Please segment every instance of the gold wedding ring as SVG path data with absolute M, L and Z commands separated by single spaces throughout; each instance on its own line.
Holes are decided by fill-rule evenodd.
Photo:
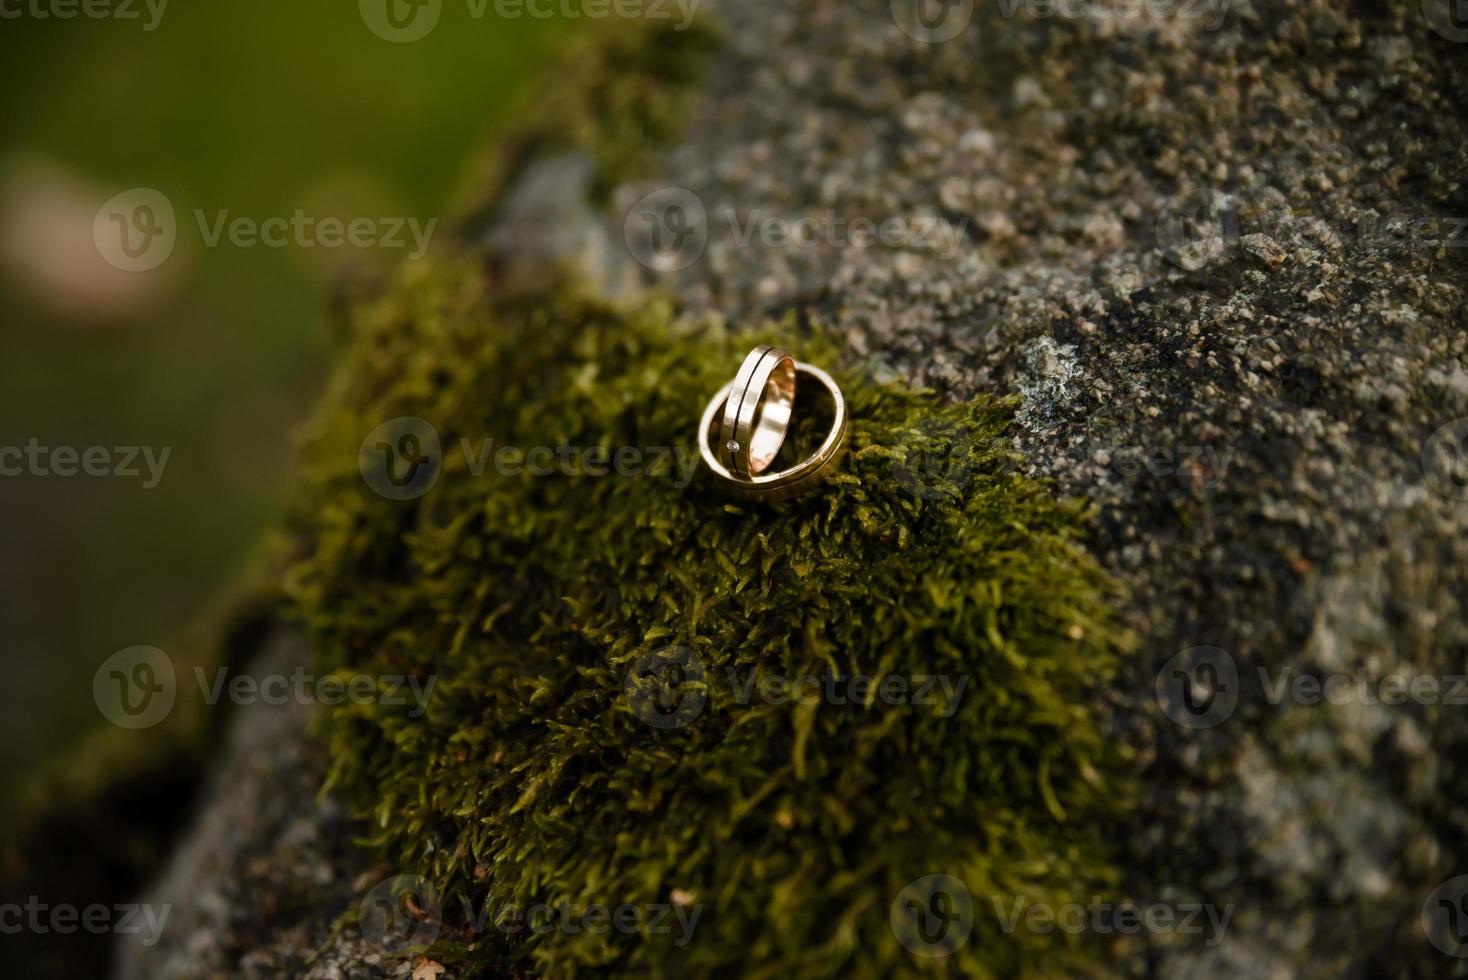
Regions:
M 730 471 L 746 478 L 760 474 L 773 462 L 784 440 L 793 408 L 796 386 L 795 360 L 787 351 L 760 344 L 749 353 L 737 373 L 726 398 L 718 445 L 720 462 Z
M 847 444 L 848 414 L 842 391 L 830 375 L 815 366 L 798 361 L 778 348 L 758 347 L 748 356 L 735 379 L 721 388 L 705 408 L 698 433 L 700 456 L 722 485 L 739 497 L 772 502 L 788 499 L 820 484 L 835 468 Z M 807 382 L 800 389 L 808 393 L 817 385 L 824 388 L 831 398 L 833 411 L 832 425 L 820 446 L 804 460 L 778 472 L 767 472 L 783 440 L 794 409 L 795 379 L 803 375 Z M 761 418 L 772 414 L 761 404 L 773 387 L 775 399 L 784 399 L 788 387 L 789 401 L 776 401 L 768 435 L 760 436 Z M 778 373 L 782 358 L 789 358 L 791 367 L 790 384 L 772 384 L 769 377 Z M 741 473 L 738 468 L 739 451 L 751 450 L 752 473 Z M 724 438 L 732 414 L 735 438 Z M 732 449 L 730 442 L 739 444 L 739 450 Z M 755 405 L 748 405 L 752 393 Z M 725 462 L 732 457 L 733 466 Z

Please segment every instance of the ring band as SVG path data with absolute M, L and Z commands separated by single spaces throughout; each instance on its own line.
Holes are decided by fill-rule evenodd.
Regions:
M 720 462 L 710 447 L 710 438 L 717 435 L 716 418 L 731 396 L 735 382 L 725 385 L 708 404 L 703 414 L 698 435 L 700 455 L 704 462 L 730 491 L 741 497 L 771 502 L 788 499 L 819 484 L 833 471 L 846 447 L 848 431 L 848 415 L 845 401 L 839 387 L 829 374 L 813 365 L 796 361 L 793 366 L 797 375 L 803 374 L 822 385 L 829 393 L 833 404 L 833 419 L 831 428 L 822 443 L 810 457 L 784 470 L 747 477 L 738 476 Z
M 776 457 L 784 440 L 793 408 L 796 385 L 795 360 L 789 352 L 767 345 L 758 345 L 749 353 L 737 373 L 726 398 L 718 444 L 718 456 L 725 468 L 742 477 L 753 477 L 765 471 Z

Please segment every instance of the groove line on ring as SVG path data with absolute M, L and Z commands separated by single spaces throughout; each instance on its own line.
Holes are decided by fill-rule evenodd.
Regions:
M 770 355 L 776 353 L 776 348 L 771 345 L 764 345 L 766 348 L 753 366 L 745 380 L 745 386 L 740 390 L 740 402 L 735 408 L 733 425 L 728 424 L 728 407 L 726 402 L 725 409 L 725 419 L 721 422 L 720 433 L 722 444 L 720 448 L 721 454 L 728 452 L 728 465 L 737 472 L 737 464 L 732 453 L 727 450 L 728 442 L 735 441 L 738 425 L 738 418 L 742 413 L 750 387 L 750 381 L 757 375 L 760 368 Z M 760 396 L 763 396 L 763 387 L 756 399 L 756 407 Z M 745 448 L 741 443 L 741 449 Z

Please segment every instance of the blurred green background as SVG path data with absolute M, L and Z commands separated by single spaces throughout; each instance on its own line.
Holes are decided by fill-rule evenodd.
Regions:
M 519 88 L 543 64 L 566 25 L 547 20 L 472 18 L 466 5 L 446 0 L 438 28 L 414 43 L 389 43 L 368 30 L 355 0 L 308 4 L 278 0 L 172 2 L 151 33 L 143 20 L 0 18 L 0 445 L 173 447 L 161 484 L 111 477 L 0 477 L 0 606 L 7 683 L 0 686 L 0 772 L 22 776 L 103 721 L 90 695 L 93 672 L 113 652 L 138 643 L 168 648 L 206 601 L 245 569 L 290 486 L 293 429 L 311 405 L 326 370 L 325 307 L 332 292 L 404 260 L 404 251 L 205 246 L 192 212 L 289 218 L 298 207 L 316 217 L 443 217 L 474 151 L 496 131 Z M 124 273 L 101 262 L 91 237 L 92 218 L 106 199 L 135 186 L 162 190 L 178 214 L 178 244 L 169 260 L 151 272 Z

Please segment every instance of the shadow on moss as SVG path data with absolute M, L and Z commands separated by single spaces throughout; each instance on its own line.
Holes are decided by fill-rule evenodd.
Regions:
M 425 714 L 379 704 L 342 706 L 325 719 L 338 787 L 378 829 L 372 844 L 406 874 L 427 875 L 443 900 L 439 959 L 566 974 L 607 969 L 673 974 L 897 975 L 958 966 L 974 976 L 1065 972 L 1095 954 L 1072 936 L 1000 931 L 995 899 L 1082 903 L 1113 880 L 1099 827 L 1126 804 L 1125 762 L 1096 726 L 1095 693 L 1116 671 L 1123 640 L 1108 611 L 1108 583 L 1075 543 L 1084 512 L 1019 474 L 1004 436 L 1012 401 L 943 405 L 927 394 L 837 371 L 853 412 L 852 453 L 831 486 L 778 507 L 733 502 L 659 446 L 696 460 L 692 435 L 705 399 L 731 374 L 750 344 L 772 337 L 824 366 L 843 364 L 831 341 L 786 326 L 748 334 L 675 324 L 664 304 L 619 310 L 563 289 L 490 299 L 480 267 L 468 261 L 425 269 L 362 316 L 333 392 L 308 438 L 308 476 L 292 521 L 302 551 L 287 588 L 330 668 L 437 679 Z M 925 959 L 903 948 L 888 913 L 908 882 L 940 872 L 963 881 L 973 896 L 973 936 L 948 959 Z M 566 908 L 666 905 L 700 913 L 691 934 L 528 928 L 505 917 L 538 903 Z M 442 448 L 363 439 L 397 415 L 427 421 Z M 408 476 L 402 449 L 432 469 L 407 500 L 387 499 L 371 488 L 388 470 Z M 552 473 L 514 472 L 514 450 L 553 447 Z M 637 475 L 591 475 L 622 446 L 642 451 Z M 852 689 L 855 677 L 890 680 Z

